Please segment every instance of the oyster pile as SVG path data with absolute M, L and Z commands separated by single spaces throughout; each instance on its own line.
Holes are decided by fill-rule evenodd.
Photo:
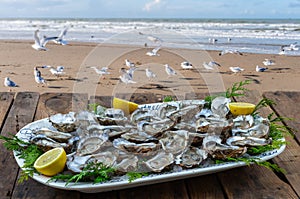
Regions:
M 64 147 L 68 153 L 67 168 L 74 172 L 80 172 L 88 162 L 101 162 L 108 166 L 114 167 L 120 174 L 128 172 L 160 172 L 164 170 L 181 169 L 196 167 L 211 159 L 224 159 L 228 157 L 239 157 L 246 153 L 249 146 L 269 145 L 272 141 L 269 137 L 269 121 L 259 116 L 243 115 L 234 118 L 229 112 L 228 105 L 229 99 L 219 97 L 214 100 L 211 108 L 205 108 L 204 100 L 188 100 L 162 103 L 154 106 L 145 106 L 138 109 L 129 116 L 125 116 L 122 110 L 110 108 L 97 107 L 97 113 L 85 111 L 77 113 L 59 114 L 49 117 L 50 121 L 55 130 L 43 128 L 33 130 L 30 142 L 37 144 L 46 150 L 50 147 Z

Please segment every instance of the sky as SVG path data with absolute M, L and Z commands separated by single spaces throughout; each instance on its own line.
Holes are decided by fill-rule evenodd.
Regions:
M 283 18 L 300 19 L 300 0 L 209 0 L 125 0 L 0 0 L 0 18 Z

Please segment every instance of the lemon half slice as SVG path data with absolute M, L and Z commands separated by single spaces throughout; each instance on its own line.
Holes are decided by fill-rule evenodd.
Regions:
M 113 108 L 118 109 L 119 109 L 123 110 L 125 114 L 130 114 L 137 109 L 138 109 L 138 104 L 129 101 L 114 97 L 113 100 Z
M 65 150 L 62 148 L 55 148 L 48 151 L 43 154 L 35 161 L 34 166 L 35 169 L 42 174 L 48 176 L 53 176 L 63 171 L 64 167 L 65 167 L 66 161 L 67 159 Z
M 247 115 L 252 114 L 255 108 L 255 105 L 250 103 L 242 102 L 233 102 L 229 103 L 229 108 L 231 113 L 236 116 L 239 115 Z

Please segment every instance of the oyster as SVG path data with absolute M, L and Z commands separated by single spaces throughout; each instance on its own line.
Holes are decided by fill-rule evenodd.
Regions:
M 124 112 L 120 109 L 108 108 L 110 109 L 106 109 L 103 115 L 96 115 L 96 120 L 100 123 L 98 124 L 105 125 L 125 125 L 123 124 L 127 123 L 127 119 L 124 115 Z
M 221 143 L 222 141 L 220 137 L 215 135 L 206 136 L 203 140 L 203 149 L 209 153 L 213 158 L 220 159 L 225 159 L 229 157 L 238 157 L 246 153 L 247 149 L 246 147 L 241 147 L 223 144 Z
M 171 114 L 180 109 L 180 103 L 175 101 L 176 102 L 172 102 L 162 103 L 159 107 L 156 112 L 157 116 L 163 119 L 169 117 Z
M 229 113 L 229 109 L 228 104 L 232 101 L 228 98 L 227 98 L 220 96 L 221 97 L 216 97 L 216 98 L 212 100 L 211 106 L 211 110 L 213 114 L 217 115 L 218 117 L 225 118 L 228 113 Z
M 160 136 L 163 132 L 168 130 L 172 128 L 176 123 L 174 121 L 167 118 L 157 121 L 148 122 L 142 121 L 137 124 L 138 130 L 140 131 L 144 131 L 150 135 L 156 137 Z
M 254 120 L 253 117 L 249 115 L 248 117 L 244 116 L 245 117 L 240 117 L 233 120 L 234 124 L 232 131 L 232 135 L 235 136 L 253 137 L 262 138 L 268 137 L 270 127 L 269 122 L 267 119 L 259 117 L 256 117 Z
M 161 151 L 152 158 L 146 161 L 145 164 L 150 170 L 151 171 L 155 172 L 159 172 L 163 170 L 164 168 L 168 166 L 174 162 L 174 157 L 172 153 L 169 153 L 165 151 Z
M 270 144 L 272 141 L 272 139 L 259 138 L 255 137 L 246 137 L 236 136 L 232 136 L 226 140 L 226 142 L 228 145 L 239 146 L 262 146 Z
M 227 120 L 224 118 L 213 117 L 203 118 L 202 117 L 196 121 L 196 127 L 195 127 L 197 132 L 202 133 L 214 134 L 219 135 L 223 133 L 223 135 L 226 131 L 231 130 L 231 124 L 229 124 L 228 120 Z
M 121 135 L 121 137 L 129 141 L 136 142 L 142 142 L 157 141 L 157 138 L 154 137 L 142 131 L 140 131 L 134 130 L 136 131 L 132 131 Z
M 45 135 L 41 134 L 39 134 L 31 137 L 29 141 L 34 144 L 40 147 L 45 152 L 53 148 L 61 147 L 64 148 L 67 153 L 70 151 L 71 147 L 69 144 L 65 143 L 60 143 L 56 141 L 55 140 L 50 138 Z
M 61 132 L 53 130 L 46 128 L 39 128 L 41 129 L 34 130 L 33 133 L 35 134 L 39 134 L 44 135 L 49 138 L 53 139 L 59 142 L 68 142 L 69 139 L 73 137 L 72 134 L 68 133 Z
M 94 134 L 81 138 L 78 144 L 77 149 L 77 154 L 81 156 L 98 153 L 103 145 L 108 139 L 108 135 L 104 134 Z
M 177 131 L 168 131 L 163 134 L 159 141 L 161 144 L 164 151 L 165 149 L 165 151 L 173 154 L 174 155 L 182 153 L 186 148 L 188 144 L 189 136 L 188 137 L 188 132 L 184 130 L 179 130 Z
M 76 173 L 80 173 L 85 166 L 88 161 L 92 156 L 91 155 L 83 156 L 78 156 L 75 152 L 67 155 L 67 160 L 66 164 L 68 169 Z
M 103 163 L 105 165 L 110 167 L 114 165 L 116 162 L 118 156 L 118 152 L 115 150 L 111 150 L 113 151 L 106 151 L 91 155 L 91 159 L 88 161 L 92 161 L 98 163 Z
M 131 114 L 131 115 L 130 119 L 131 123 L 135 125 L 139 123 L 141 121 L 146 122 L 150 122 L 159 120 L 161 119 L 156 116 L 155 117 L 155 112 L 152 110 L 151 110 L 144 108 L 140 108 L 136 110 Z
M 159 144 L 151 143 L 153 142 L 137 144 L 132 142 L 130 142 L 122 138 L 118 138 L 113 141 L 113 146 L 116 148 L 126 152 L 140 154 L 144 154 L 153 152 L 157 150 L 160 146 Z
M 191 168 L 191 167 L 199 165 L 200 163 L 208 157 L 208 153 L 204 150 L 200 149 L 196 147 L 189 147 L 180 157 L 180 165 L 185 167 L 187 168 Z
M 54 115 L 52 115 L 49 117 L 49 121 L 52 123 L 53 127 L 54 127 L 59 131 L 68 133 L 72 132 L 76 130 L 76 123 L 75 112 L 71 112 L 67 114 L 63 114 L 59 113 Z
M 113 166 L 117 169 L 116 170 L 122 173 L 124 172 L 137 171 L 138 163 L 139 160 L 137 156 L 130 154 L 123 153 L 121 152 L 118 159 L 116 164 Z

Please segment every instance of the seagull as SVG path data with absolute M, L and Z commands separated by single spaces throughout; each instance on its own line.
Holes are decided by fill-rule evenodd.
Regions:
M 192 69 L 193 68 L 192 64 L 186 61 L 185 61 L 181 63 L 181 67 L 184 69 Z
M 152 50 L 152 51 L 147 52 L 146 55 L 151 56 L 158 56 L 160 55 L 156 53 L 160 50 L 161 46 L 160 44 L 159 46 L 153 49 Z
M 5 77 L 4 81 L 4 85 L 7 87 L 18 87 L 18 85 L 14 82 L 12 80 L 11 81 L 9 77 Z
M 57 68 L 55 69 L 52 67 L 50 68 L 50 72 L 54 75 L 58 77 L 65 74 L 66 73 L 62 70 L 64 70 L 64 66 L 57 66 Z
M 67 32 L 68 28 L 69 27 L 67 27 L 63 29 L 58 37 L 54 40 L 53 39 L 54 43 L 61 45 L 67 45 L 67 41 L 65 40 L 64 39 L 65 36 Z
M 259 72 L 265 72 L 263 71 L 267 70 L 267 68 L 261 67 L 257 65 L 256 67 L 256 71 Z
M 281 46 L 281 48 L 287 51 L 296 51 L 300 49 L 297 47 L 295 46 L 297 46 L 297 42 L 296 42 L 294 43 L 293 43 L 289 45 L 285 45 Z
M 127 73 L 124 73 L 120 76 L 119 77 L 120 79 L 123 83 L 128 84 L 132 83 L 136 83 L 137 82 L 133 81 L 131 76 Z
M 275 61 L 268 59 L 264 59 L 266 60 L 262 62 L 265 66 L 275 65 Z
M 108 67 L 103 67 L 100 69 L 99 69 L 94 66 L 90 67 L 95 70 L 95 72 L 101 76 L 104 75 L 109 74 L 111 73 L 107 71 L 108 69 Z
M 177 74 L 175 70 L 167 64 L 165 64 L 165 70 L 169 77 Z
M 239 67 L 229 67 L 231 71 L 235 73 L 235 74 L 239 72 L 244 71 L 244 69 Z
M 131 62 L 127 59 L 125 59 L 125 62 L 126 66 L 130 68 L 135 66 L 135 64 Z
M 58 38 L 56 37 L 50 37 L 42 36 L 44 37 L 40 39 L 38 34 L 39 32 L 39 30 L 37 30 L 34 32 L 34 36 L 35 42 L 32 46 L 32 48 L 36 49 L 35 50 L 41 51 L 45 51 L 49 50 L 44 46 L 46 45 L 48 41 L 53 40 Z
M 215 44 L 218 40 L 214 38 L 209 38 L 209 42 Z
M 226 49 L 222 51 L 219 53 L 219 57 L 220 56 L 230 53 L 231 54 L 244 55 L 242 53 L 237 50 L 228 50 Z
M 209 70 L 213 70 L 215 68 L 213 67 L 219 66 L 220 67 L 222 66 L 218 63 L 213 61 L 208 62 L 210 63 L 203 62 L 203 65 L 205 69 Z
M 149 79 L 150 80 L 156 77 L 156 74 L 152 71 L 150 69 L 146 68 L 146 75 Z
M 39 84 L 44 84 L 42 85 L 46 84 L 46 82 L 42 76 L 35 76 L 35 81 Z
M 41 72 L 38 70 L 38 67 L 34 67 L 34 76 L 41 76 Z
M 147 38 L 149 40 L 155 43 L 160 42 L 161 44 L 162 40 L 162 39 L 159 38 L 152 35 L 147 35 Z M 145 35 L 147 34 L 145 34 L 141 32 L 138 33 L 141 35 Z

